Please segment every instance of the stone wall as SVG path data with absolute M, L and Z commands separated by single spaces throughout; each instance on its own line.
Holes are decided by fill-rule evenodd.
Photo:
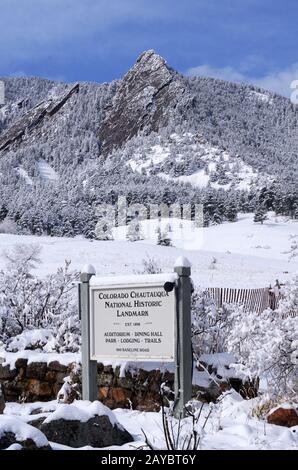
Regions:
M 125 374 L 120 374 L 120 367 L 105 366 L 99 363 L 97 379 L 98 387 L 98 399 L 112 409 L 119 407 L 148 411 L 155 411 L 160 409 L 161 402 L 160 391 L 161 384 L 165 382 L 169 388 L 173 388 L 174 377 L 172 373 L 157 370 L 147 371 L 142 369 L 125 371 Z M 56 399 L 66 377 L 71 376 L 80 391 L 81 378 L 77 370 L 77 364 L 73 363 L 66 366 L 54 361 L 49 363 L 43 362 L 33 362 L 28 364 L 28 360 L 19 358 L 15 363 L 15 368 L 11 370 L 9 365 L 0 365 L 0 380 L 6 401 L 23 402 L 45 401 Z
M 46 362 L 30 362 L 26 359 L 18 358 L 13 369 L 8 365 L 0 364 L 0 384 L 6 401 L 23 402 L 48 401 L 58 397 L 67 402 L 63 394 L 68 389 L 68 403 L 81 396 L 81 380 L 80 369 L 75 361 L 67 366 L 56 361 Z M 173 401 L 174 374 L 169 371 L 136 369 L 128 369 L 121 373 L 120 367 L 107 366 L 98 362 L 97 371 L 98 399 L 111 409 L 118 408 L 130 408 L 142 411 L 159 411 L 162 401 L 160 392 L 162 384 L 166 384 L 167 397 Z M 230 376 L 228 380 L 218 375 L 216 367 L 206 364 L 204 369 L 208 369 L 209 375 L 202 371 L 197 371 L 197 374 L 204 374 L 204 386 L 193 385 L 193 396 L 207 402 L 214 401 L 220 396 L 222 392 L 232 387 L 246 398 L 256 396 L 258 388 L 258 381 L 252 383 Z M 67 377 L 70 377 L 71 386 L 65 387 L 62 394 L 61 389 Z M 216 380 L 209 379 L 212 375 Z

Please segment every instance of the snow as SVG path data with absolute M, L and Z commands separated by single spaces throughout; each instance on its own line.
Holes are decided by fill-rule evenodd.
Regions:
M 163 162 L 170 154 L 169 150 L 164 148 L 160 145 L 155 145 L 150 148 L 150 151 L 148 157 L 146 152 L 146 157 L 142 157 L 142 155 L 138 153 L 134 154 L 134 157 L 127 162 L 127 165 L 129 165 L 133 171 L 137 172 L 142 173 L 142 171 L 148 169 L 152 164 L 157 165 Z
M 126 163 L 133 171 L 141 174 L 145 172 L 148 176 L 153 169 L 159 177 L 168 181 L 172 181 L 180 183 L 188 183 L 197 188 L 205 188 L 210 184 L 211 188 L 229 190 L 232 184 L 236 189 L 243 190 L 248 190 L 254 185 L 259 187 L 265 182 L 272 180 L 272 177 L 264 173 L 261 175 L 252 167 L 244 162 L 239 155 L 233 155 L 216 146 L 211 145 L 205 140 L 198 142 L 197 136 L 191 133 L 185 133 L 181 135 L 174 133 L 170 136 L 169 142 L 162 142 L 160 139 L 160 144 L 144 147 L 140 150 L 136 150 L 135 152 Z M 194 165 L 193 173 L 176 176 L 171 175 L 167 170 L 163 171 L 163 164 L 173 160 L 178 163 L 184 163 L 187 168 L 190 157 L 193 162 L 196 155 L 196 161 L 202 163 L 197 170 Z M 217 181 L 210 180 L 210 174 L 216 173 L 217 167 L 224 170 L 224 174 L 229 180 L 225 183 L 221 183 L 220 179 Z M 259 100 L 265 101 L 270 99 L 267 95 L 262 93 L 252 92 L 251 96 L 255 96 Z M 191 157 L 185 156 L 185 144 L 191 152 Z M 171 147 L 174 143 L 175 148 L 175 152 L 171 154 Z
M 61 364 L 67 366 L 75 362 L 80 362 L 81 358 L 80 353 L 62 353 L 64 354 L 56 353 L 48 353 L 26 350 L 22 350 L 24 351 L 14 352 L 0 351 L 0 355 L 4 360 L 1 366 L 9 365 L 10 369 L 14 369 L 16 360 L 21 357 L 28 360 L 28 364 L 35 362 L 43 362 L 48 364 L 53 361 L 57 361 Z
M 266 103 L 272 103 L 272 99 L 270 97 L 269 93 L 264 93 L 266 92 L 261 93 L 261 92 L 252 91 L 250 92 L 252 97 L 257 98 L 257 100 Z
M 215 371 L 216 368 L 217 375 L 222 377 L 224 379 L 228 379 L 237 377 L 240 378 L 244 378 L 244 374 L 242 374 L 232 366 L 237 362 L 233 354 L 225 352 L 209 354 L 202 354 L 199 359 L 200 365 L 205 364 L 208 366 L 212 366 Z
M 21 177 L 25 180 L 27 184 L 31 186 L 33 185 L 33 181 L 32 180 L 29 176 L 26 170 L 21 167 L 17 168 L 16 170 Z
M 228 392 L 224 397 L 219 405 L 215 405 L 208 420 L 201 440 L 201 444 L 200 448 L 204 450 L 256 450 L 260 449 L 277 450 L 298 450 L 298 437 L 292 430 L 282 427 L 268 424 L 264 421 L 252 417 L 252 410 L 258 401 L 254 400 L 244 400 L 235 392 Z M 157 449 L 165 449 L 165 444 L 163 436 L 162 418 L 161 413 L 144 413 L 135 411 L 116 409 L 114 412 L 118 420 L 135 438 L 135 442 L 127 444 L 121 447 L 113 447 L 120 450 L 137 448 L 144 444 L 144 437 L 142 431 L 146 434 L 151 442 L 155 445 Z M 199 424 L 202 426 L 210 410 L 213 405 L 205 405 Z M 182 424 L 182 432 L 188 435 L 191 428 L 190 420 L 186 419 Z M 177 430 L 178 423 L 176 422 L 175 426 Z
M 90 286 L 100 286 L 123 285 L 147 284 L 158 285 L 162 285 L 166 282 L 175 282 L 177 279 L 177 274 L 173 273 L 163 273 L 159 274 L 131 275 L 126 276 L 100 277 L 92 277 L 90 280 Z
M 184 175 L 176 177 L 172 177 L 164 173 L 158 173 L 158 176 L 168 181 L 171 180 L 182 183 L 190 183 L 193 187 L 203 188 L 207 187 L 208 184 L 210 179 L 209 175 L 206 174 L 204 170 L 199 170 L 190 175 Z M 215 183 L 211 183 L 211 185 L 213 188 Z
M 191 267 L 191 263 L 190 262 L 186 257 L 182 256 L 181 256 L 177 258 L 174 264 L 175 268 L 178 267 L 185 267 L 189 268 Z
M 199 433 L 206 419 L 206 423 L 200 442 L 200 448 L 205 450 L 298 450 L 298 444 L 297 427 L 287 428 L 270 424 L 253 416 L 253 410 L 260 405 L 260 398 L 246 400 L 232 390 L 225 393 L 217 404 L 204 404 L 201 416 L 197 428 Z M 29 435 L 29 429 L 33 434 L 35 439 L 40 438 L 39 445 L 44 445 L 45 440 L 40 437 L 39 431 L 25 424 L 29 421 L 44 416 L 47 422 L 63 418 L 68 419 L 77 419 L 85 421 L 96 415 L 108 415 L 110 420 L 113 424 L 117 422 L 133 436 L 134 441 L 123 445 L 106 448 L 106 450 L 136 450 L 145 446 L 144 433 L 157 449 L 161 450 L 166 448 L 164 437 L 161 412 L 143 412 L 135 410 L 119 409 L 111 411 L 98 402 L 76 401 L 71 405 L 61 405 L 54 401 L 48 402 L 26 403 L 6 403 L 5 414 L 0 418 L 0 436 L 3 429 L 1 422 L 10 422 L 17 430 L 22 429 L 21 437 Z M 191 419 L 187 418 L 180 423 L 181 431 L 184 436 L 189 435 L 192 428 Z M 72 450 L 69 447 L 51 443 L 53 449 L 59 449 Z M 178 427 L 178 421 L 173 420 L 174 433 Z M 30 414 L 36 410 L 40 410 L 40 414 Z M 83 450 L 90 450 L 92 447 L 86 446 Z
M 24 350 L 31 347 L 32 345 L 36 345 L 38 344 L 43 345 L 47 343 L 51 338 L 52 340 L 53 335 L 52 331 L 44 329 L 36 329 L 30 330 L 25 331 L 19 335 L 15 336 L 9 344 L 9 350 L 13 352 L 13 351 L 17 351 Z
M 233 169 L 235 167 L 236 163 L 230 164 L 230 170 L 225 173 L 229 176 L 233 175 L 237 177 L 237 182 L 234 187 L 239 190 L 249 190 L 252 184 L 255 184 L 258 180 L 259 177 L 257 172 L 251 167 L 239 159 L 238 158 L 237 163 L 237 171 Z M 185 183 L 190 183 L 192 186 L 200 188 L 206 188 L 210 181 L 210 176 L 206 174 L 204 168 L 203 170 L 199 170 L 190 175 L 184 175 L 176 177 L 172 177 L 164 173 L 159 173 L 158 176 L 168 181 L 171 180 L 176 182 Z M 225 184 L 221 184 L 217 182 L 211 182 L 210 184 L 212 188 L 217 189 L 221 188 L 227 190 L 231 188 L 231 183 Z M 209 171 L 215 171 L 215 163 L 211 161 L 208 165 Z
M 82 273 L 87 273 L 85 274 L 95 275 L 96 273 L 96 271 L 93 265 L 89 264 L 86 264 L 82 267 L 81 272 Z
M 44 422 L 47 423 L 61 419 L 68 420 L 74 420 L 84 422 L 86 422 L 95 416 L 108 416 L 109 419 L 112 425 L 116 424 L 117 421 L 112 411 L 100 402 L 96 401 L 92 403 L 88 401 L 76 401 L 72 404 L 59 404 L 54 412 L 47 417 Z
M 6 449 L 6 450 L 10 451 L 15 450 L 21 450 L 23 449 L 21 445 L 16 443 L 14 444 L 13 444 Z
M 212 365 L 217 368 L 220 366 L 228 366 L 231 364 L 236 362 L 234 357 L 233 354 L 225 352 L 225 353 L 204 354 L 203 353 L 200 357 L 200 361 L 204 362 L 207 365 Z
M 38 168 L 41 178 L 48 181 L 53 182 L 57 180 L 58 180 L 59 176 L 58 175 L 52 167 L 44 160 L 39 160 L 38 164 Z
M 111 241 L 90 241 L 82 237 L 70 238 L 23 236 L 8 234 L 0 234 L 0 254 L 3 249 L 10 249 L 17 243 L 27 244 L 38 243 L 43 248 L 41 254 L 42 263 L 36 268 L 36 274 L 42 276 L 56 271 L 58 267 L 63 265 L 65 258 L 72 260 L 72 267 L 80 271 L 82 264 L 92 262 L 99 276 L 126 276 L 143 270 L 142 260 L 150 257 L 154 258 L 163 271 L 170 272 L 174 269 L 175 260 L 180 256 L 186 256 L 192 263 L 192 278 L 195 284 L 204 287 L 229 287 L 256 288 L 274 285 L 277 278 L 281 283 L 291 279 L 298 268 L 294 259 L 289 262 L 290 236 L 298 236 L 298 222 L 269 213 L 264 225 L 253 223 L 253 214 L 240 214 L 237 222 L 197 228 L 190 220 L 170 220 L 174 230 L 170 237 L 174 238 L 172 247 L 157 246 L 155 229 L 159 221 L 149 220 L 141 223 L 144 236 L 150 237 L 137 242 L 126 241 L 125 234 L 126 227 L 118 227 L 115 231 L 118 239 Z M 216 269 L 210 269 L 210 264 L 213 258 L 217 260 Z M 5 260 L 0 256 L 0 269 L 5 269 Z M 165 225 L 170 221 L 165 219 Z
M 287 428 L 269 424 L 264 420 L 253 417 L 253 409 L 258 406 L 259 399 L 244 400 L 241 396 L 234 391 L 228 391 L 217 405 L 204 405 L 198 427 L 200 431 L 207 416 L 211 412 L 202 435 L 200 448 L 204 450 L 256 450 L 260 449 L 273 450 L 298 450 L 298 438 L 296 428 Z M 105 450 L 136 450 L 145 445 L 143 431 L 157 449 L 165 449 L 165 442 L 163 433 L 162 412 L 142 412 L 135 410 L 117 409 L 112 412 L 98 402 L 76 401 L 71 405 L 62 405 L 52 401 L 45 403 L 39 402 L 34 404 L 28 403 L 19 404 L 15 403 L 8 403 L 5 409 L 5 414 L 0 419 L 9 420 L 19 429 L 22 424 L 24 435 L 28 434 L 28 429 L 34 429 L 26 424 L 28 419 L 36 419 L 42 415 L 29 415 L 33 411 L 39 408 L 46 418 L 46 422 L 52 421 L 53 416 L 57 419 L 64 417 L 68 419 L 77 419 L 73 416 L 86 420 L 97 414 L 107 414 L 113 423 L 117 422 L 133 436 L 134 441 L 120 446 L 114 446 Z M 191 419 L 187 418 L 182 423 L 182 433 L 189 435 L 191 428 Z M 51 443 L 54 449 L 70 449 L 72 448 Z M 178 421 L 173 421 L 174 431 L 178 426 Z M 35 439 L 40 431 L 34 430 Z M 45 443 L 44 439 L 38 443 Z M 86 451 L 91 447 L 84 447 Z
M 12 416 L 0 415 L 0 438 L 6 433 L 11 433 L 15 434 L 16 440 L 20 441 L 24 441 L 28 439 L 32 439 L 38 447 L 48 446 L 48 442 L 46 438 L 42 432 L 32 426 L 27 424 L 23 422 L 19 419 Z

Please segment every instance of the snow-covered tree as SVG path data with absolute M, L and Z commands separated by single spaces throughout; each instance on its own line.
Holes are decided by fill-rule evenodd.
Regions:
M 259 205 L 256 210 L 254 217 L 254 222 L 263 224 L 266 219 L 267 221 L 267 213 L 266 209 L 263 205 Z
M 36 245 L 16 245 L 12 250 L 4 252 L 7 262 L 6 271 L 0 271 L 0 340 L 9 345 L 12 340 L 15 344 L 19 335 L 22 335 L 18 344 L 27 342 L 29 347 L 33 338 L 31 334 L 24 336 L 25 332 L 40 331 L 40 337 L 34 337 L 35 344 L 41 345 L 44 337 L 42 333 L 44 329 L 52 333 L 47 340 L 47 350 L 65 351 L 70 350 L 74 351 L 78 350 L 80 342 L 80 332 L 76 304 L 74 300 L 74 282 L 77 277 L 77 273 L 70 270 L 70 262 L 66 260 L 64 268 L 59 268 L 55 274 L 49 275 L 45 279 L 40 279 L 33 276 L 32 271 L 40 262 L 40 247 Z
M 252 379 L 258 376 L 267 380 L 269 391 L 276 395 L 297 395 L 298 391 L 298 275 L 284 287 L 282 298 L 276 311 L 267 310 L 260 314 L 246 313 L 236 307 L 233 316 L 233 325 L 227 339 L 227 347 L 235 356 L 239 363 L 236 367 Z
M 231 318 L 228 309 L 224 308 L 218 309 L 215 304 L 214 300 L 210 296 L 207 291 L 196 289 L 192 296 L 192 305 L 191 309 L 192 313 L 192 338 L 194 351 L 197 357 L 205 353 L 209 354 L 212 353 L 222 352 L 226 350 L 226 342 L 231 326 Z

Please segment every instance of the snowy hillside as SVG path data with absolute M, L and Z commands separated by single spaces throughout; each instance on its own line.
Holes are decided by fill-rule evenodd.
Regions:
M 133 171 L 150 176 L 154 174 L 169 181 L 187 183 L 199 188 L 205 188 L 210 184 L 211 187 L 217 189 L 229 189 L 232 187 L 237 190 L 249 190 L 252 186 L 261 187 L 273 179 L 265 174 L 261 174 L 249 165 L 244 162 L 239 155 L 231 155 L 230 153 L 210 144 L 200 136 L 191 133 L 187 133 L 180 135 L 172 133 L 168 141 L 156 136 L 157 143 L 150 146 L 152 139 L 148 139 L 148 143 L 144 140 L 142 147 L 136 150 L 126 164 L 130 166 Z
M 297 142 L 298 114 L 289 100 L 255 87 L 231 83 L 204 77 L 184 77 L 168 66 L 165 59 L 150 50 L 143 53 L 123 78 L 109 83 L 65 83 L 36 78 L 4 78 L 7 102 L 0 109 L 0 175 L 5 184 L 0 185 L 0 223 L 7 216 L 16 222 L 21 233 L 44 234 L 55 236 L 75 236 L 81 233 L 88 238 L 94 238 L 97 205 L 104 203 L 114 204 L 118 196 L 127 196 L 129 203 L 155 204 L 179 202 L 205 205 L 206 223 L 233 221 L 236 212 L 252 212 L 264 205 L 266 210 L 273 210 L 278 214 L 298 219 L 297 172 Z

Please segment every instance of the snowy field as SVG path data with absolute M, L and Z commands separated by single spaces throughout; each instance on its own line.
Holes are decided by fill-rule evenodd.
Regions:
M 126 241 L 123 227 L 114 229 L 114 241 L 91 241 L 81 237 L 73 238 L 35 237 L 0 234 L 0 251 L 11 248 L 17 243 L 31 244 L 38 243 L 42 248 L 41 258 L 43 262 L 37 269 L 37 274 L 41 276 L 55 272 L 57 268 L 63 264 L 65 259 L 71 260 L 73 268 L 80 270 L 84 264 L 93 264 L 99 276 L 137 273 L 143 269 L 142 260 L 152 256 L 164 271 L 172 271 L 176 258 L 182 255 L 188 257 L 192 265 L 192 276 L 196 284 L 205 287 L 266 287 L 278 280 L 283 282 L 291 278 L 297 270 L 297 257 L 289 260 L 289 252 L 292 240 L 298 240 L 298 222 L 271 215 L 263 225 L 254 223 L 252 214 L 240 214 L 237 222 L 218 225 L 205 228 L 192 228 L 190 221 L 184 221 L 181 228 L 181 223 L 171 222 L 173 232 L 169 234 L 173 240 L 173 247 L 157 246 L 155 229 L 157 225 L 156 221 L 146 221 L 142 223 L 142 231 L 145 239 L 137 242 Z M 0 269 L 4 267 L 5 261 L 0 257 Z M 216 263 L 211 263 L 214 257 Z

